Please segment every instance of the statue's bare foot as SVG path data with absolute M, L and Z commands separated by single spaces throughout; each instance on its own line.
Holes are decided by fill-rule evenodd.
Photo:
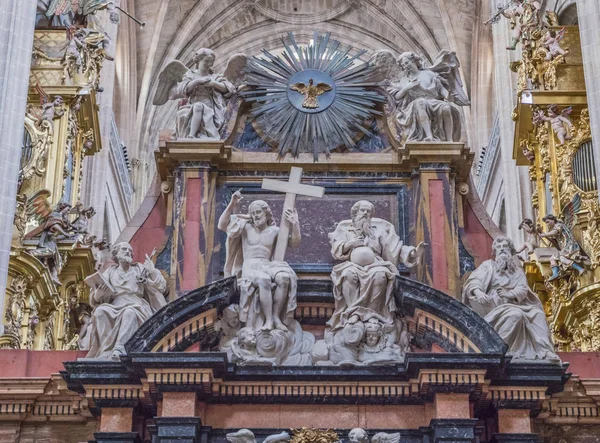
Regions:
M 269 331 L 273 329 L 273 323 L 272 321 L 264 324 L 261 328 L 262 331 Z
M 274 323 L 275 324 L 275 328 L 282 331 L 288 331 L 288 329 L 281 321 L 277 319 Z

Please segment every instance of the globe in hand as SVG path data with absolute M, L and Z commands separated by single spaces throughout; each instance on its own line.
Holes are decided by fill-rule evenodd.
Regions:
M 373 251 L 370 247 L 364 246 L 355 248 L 351 253 L 350 258 L 352 262 L 360 266 L 367 266 L 373 264 L 375 261 L 375 255 Z

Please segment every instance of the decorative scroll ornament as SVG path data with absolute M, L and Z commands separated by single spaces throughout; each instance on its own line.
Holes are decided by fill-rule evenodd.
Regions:
M 26 180 L 30 179 L 36 175 L 41 177 L 46 169 L 46 162 L 48 153 L 53 141 L 53 127 L 51 122 L 45 119 L 41 119 L 32 114 L 27 113 L 25 117 L 25 135 L 22 150 L 20 171 L 19 172 L 19 186 Z
M 284 50 L 280 56 L 264 51 L 264 57 L 255 57 L 249 60 L 247 85 L 249 89 L 240 93 L 246 100 L 255 104 L 252 114 L 263 131 L 266 139 L 277 140 L 280 156 L 290 152 L 296 157 L 301 152 L 313 152 L 315 161 L 323 150 L 328 156 L 330 150 L 342 144 L 354 146 L 356 132 L 370 133 L 365 125 L 373 116 L 381 114 L 374 109 L 378 101 L 383 103 L 384 99 L 378 92 L 366 90 L 378 84 L 366 82 L 366 77 L 372 68 L 368 63 L 361 63 L 359 59 L 366 51 L 361 51 L 351 56 L 352 46 L 344 47 L 337 41 L 331 39 L 329 34 L 322 35 L 314 34 L 313 43 L 306 47 L 298 45 L 292 33 L 288 33 L 287 39 L 282 39 Z
M 8 302 L 5 315 L 5 333 L 14 336 L 14 349 L 20 348 L 21 338 L 21 328 L 25 316 L 27 291 L 29 287 L 30 282 L 27 277 L 19 274 L 15 276 L 12 280 L 10 288 Z
M 337 443 L 341 440 L 338 435 L 334 430 L 330 429 L 318 429 L 302 427 L 304 428 L 292 429 L 293 435 L 289 443 Z

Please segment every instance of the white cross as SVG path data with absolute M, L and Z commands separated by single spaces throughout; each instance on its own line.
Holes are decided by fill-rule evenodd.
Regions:
M 301 195 L 322 198 L 325 190 L 323 187 L 307 185 L 301 184 L 302 168 L 292 166 L 288 182 L 284 182 L 270 179 L 263 179 L 262 189 L 285 193 L 285 198 L 278 237 L 273 259 L 277 261 L 284 261 L 285 254 L 289 240 L 290 230 L 290 225 L 285 218 L 285 213 L 287 209 L 293 210 L 295 206 L 296 195 Z

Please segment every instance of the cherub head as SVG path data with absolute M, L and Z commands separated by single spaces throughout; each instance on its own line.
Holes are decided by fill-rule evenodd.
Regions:
M 350 443 L 367 443 L 368 441 L 368 435 L 366 431 L 364 429 L 360 428 L 353 428 L 348 434 L 348 439 Z
M 222 316 L 223 320 L 228 327 L 232 329 L 236 330 L 240 327 L 239 310 L 239 304 L 232 304 L 224 309 Z
M 372 347 L 376 346 L 383 334 L 383 328 L 380 322 L 376 319 L 372 317 L 367 323 L 365 327 L 365 334 L 364 339 L 367 346 Z
M 534 226 L 534 224 L 532 220 L 528 218 L 525 218 L 521 223 L 518 228 L 519 229 L 523 229 L 529 232 L 529 231 L 533 230 Z
M 255 350 L 257 342 L 257 335 L 253 328 L 248 327 L 244 327 L 238 331 L 237 336 L 238 345 L 243 349 L 248 350 Z
M 559 114 L 558 110 L 558 106 L 555 104 L 548 106 L 548 113 L 549 117 L 555 117 Z

